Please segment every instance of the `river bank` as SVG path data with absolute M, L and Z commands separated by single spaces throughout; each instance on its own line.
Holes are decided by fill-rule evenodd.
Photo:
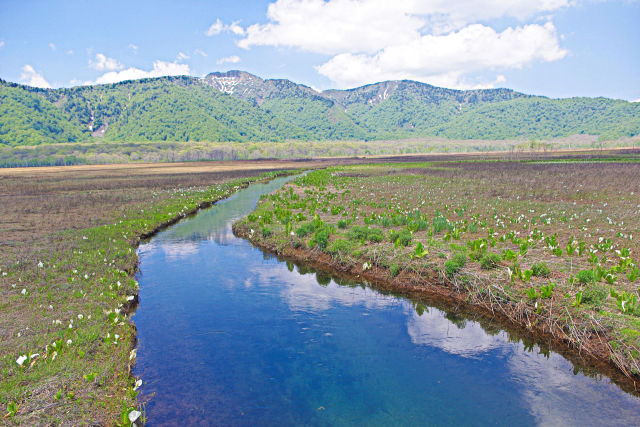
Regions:
M 602 174 L 610 175 L 614 170 L 606 166 L 594 166 L 596 175 L 591 182 L 577 178 L 578 168 L 564 165 L 542 166 L 516 163 L 477 165 L 468 173 L 466 165 L 443 163 L 433 164 L 333 168 L 325 172 L 315 172 L 262 201 L 254 213 L 234 226 L 234 232 L 267 251 L 335 273 L 370 282 L 379 288 L 429 300 L 437 300 L 467 312 L 498 320 L 507 327 L 548 343 L 579 364 L 593 367 L 612 378 L 626 390 L 636 392 L 638 379 L 638 320 L 636 312 L 637 267 L 631 255 L 638 245 L 628 233 L 638 229 L 627 211 L 629 193 L 620 193 L 614 183 L 610 190 L 602 185 Z M 538 189 L 537 184 L 548 173 L 561 180 L 550 188 Z M 632 163 L 614 166 L 615 171 L 634 174 L 638 166 Z M 604 224 L 617 226 L 618 234 L 597 232 Z M 544 193 L 553 193 L 556 198 L 545 202 Z M 594 202 L 608 207 L 606 214 Z M 575 194 L 575 185 L 581 198 L 562 194 Z M 528 192 L 533 193 L 524 200 L 518 200 Z M 600 192 L 597 199 L 589 191 Z M 526 180 L 528 187 L 517 187 Z M 568 184 L 567 171 L 574 186 Z
M 145 241 L 140 247 L 140 305 L 132 318 L 138 330 L 137 362 L 133 373 L 144 381 L 139 390 L 149 423 L 170 424 L 179 418 L 183 424 L 268 425 L 276 422 L 289 425 L 411 425 L 426 418 L 435 424 L 491 424 L 512 421 L 523 425 L 581 423 L 592 425 L 621 425 L 638 422 L 640 399 L 623 392 L 608 379 L 567 361 L 543 342 L 503 331 L 497 322 L 461 314 L 461 310 L 364 286 L 369 280 L 349 280 L 272 256 L 232 233 L 232 224 L 251 213 L 260 197 L 269 201 L 276 190 L 291 179 L 287 177 L 250 187 Z
M 32 171 L 14 179 L 10 177 L 3 181 L 3 193 L 9 194 L 13 202 L 3 208 L 4 225 L 21 224 L 32 217 L 36 228 L 19 227 L 3 230 L 3 251 L 0 278 L 0 364 L 2 371 L 0 398 L 3 419 L 10 424 L 128 424 L 130 413 L 139 409 L 137 398 L 139 383 L 130 373 L 135 360 L 136 327 L 128 318 L 138 299 L 138 285 L 134 278 L 138 262 L 135 249 L 140 241 L 255 182 L 272 179 L 282 173 L 250 170 L 216 172 L 213 166 L 208 173 L 194 174 L 177 170 L 163 171 L 139 169 L 135 175 L 122 175 L 120 170 L 67 171 L 63 169 L 52 172 Z
M 465 317 L 479 321 L 490 321 L 516 338 L 536 343 L 546 349 L 552 350 L 562 355 L 574 364 L 575 372 L 582 372 L 589 376 L 604 375 L 628 393 L 640 396 L 640 382 L 638 376 L 626 376 L 610 359 L 606 347 L 597 342 L 589 344 L 591 351 L 586 352 L 572 340 L 559 336 L 559 330 L 549 330 L 546 323 L 537 323 L 527 327 L 518 317 L 528 316 L 533 317 L 535 312 L 515 312 L 510 306 L 483 301 L 473 300 L 473 294 L 460 292 L 434 270 L 428 278 L 423 274 L 404 273 L 394 278 L 389 270 L 376 266 L 371 269 L 363 270 L 362 265 L 356 262 L 344 263 L 320 251 L 283 246 L 252 235 L 249 228 L 237 223 L 233 227 L 234 235 L 247 240 L 256 247 L 283 260 L 292 262 L 351 282 L 362 283 L 376 290 L 408 298 L 426 305 L 434 306 L 442 310 L 451 311 Z

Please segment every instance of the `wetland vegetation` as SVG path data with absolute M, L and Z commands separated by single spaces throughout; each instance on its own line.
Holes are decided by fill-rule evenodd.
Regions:
M 235 169 L 221 165 L 183 165 L 167 169 L 163 167 L 63 169 L 22 170 L 3 175 L 0 181 L 2 228 L 0 279 L 0 401 L 2 423 L 27 425 L 56 424 L 129 424 L 129 417 L 140 416 L 136 396 L 141 382 L 130 375 L 130 368 L 135 362 L 136 327 L 129 321 L 129 313 L 137 300 L 138 286 L 133 277 L 137 267 L 136 247 L 141 237 L 231 194 L 253 182 L 272 178 L 277 172 L 262 172 L 282 165 L 265 162 L 251 165 L 236 165 Z
M 553 161 L 458 161 L 336 167 L 310 173 L 272 195 L 264 197 L 255 212 L 236 225 L 236 232 L 259 246 L 296 259 L 310 261 L 369 280 L 383 282 L 383 286 L 413 294 L 438 295 L 450 298 L 506 321 L 574 349 L 593 363 L 608 362 L 635 381 L 640 373 L 640 303 L 637 296 L 640 279 L 638 232 L 640 225 L 640 159 L 638 151 L 618 158 L 565 159 Z
M 2 179 L 2 234 L 0 359 L 1 365 L 0 398 L 5 422 L 12 424 L 93 422 L 126 424 L 145 417 L 138 395 L 145 380 L 130 373 L 137 359 L 136 330 L 129 317 L 138 297 L 136 245 L 142 237 L 250 184 L 276 175 L 260 175 L 265 169 L 322 168 L 296 179 L 273 194 L 263 196 L 255 212 L 235 225 L 235 232 L 262 248 L 321 267 L 316 275 L 322 287 L 332 282 L 323 270 L 346 274 L 360 282 L 413 297 L 412 308 L 417 315 L 430 311 L 420 298 L 427 296 L 450 310 L 442 316 L 456 321 L 460 313 L 521 329 L 529 343 L 533 336 L 556 349 L 574 348 L 589 362 L 607 362 L 625 376 L 637 380 L 639 338 L 638 267 L 638 152 L 628 150 L 609 153 L 536 154 L 517 159 L 512 155 L 404 157 L 401 164 L 379 159 L 342 161 L 341 165 L 319 162 L 192 163 L 180 165 L 144 165 L 7 170 Z

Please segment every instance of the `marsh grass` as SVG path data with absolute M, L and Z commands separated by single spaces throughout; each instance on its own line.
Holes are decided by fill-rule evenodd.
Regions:
M 316 215 L 318 221 L 331 225 L 346 220 L 330 234 L 326 248 L 309 245 L 309 237 L 301 236 L 298 246 L 340 257 L 340 264 L 345 262 L 343 251 L 335 250 L 349 240 L 354 245 L 346 262 L 364 271 L 363 265 L 376 267 L 398 282 L 438 277 L 439 285 L 464 295 L 465 301 L 503 315 L 520 326 L 551 334 L 564 343 L 606 361 L 611 360 L 625 375 L 637 377 L 640 373 L 640 338 L 623 330 L 639 330 L 640 305 L 638 301 L 640 236 L 640 167 L 637 150 L 625 155 L 590 157 L 568 153 L 550 157 L 548 162 L 481 159 L 344 166 L 311 173 L 263 201 L 256 210 L 257 215 L 278 209 L 288 209 L 296 227 L 295 215 Z M 282 252 L 290 245 L 277 220 L 273 225 L 274 234 L 261 243 Z M 368 239 L 370 230 L 378 230 L 386 239 Z M 331 209 L 338 201 L 342 207 L 339 212 Z M 246 220 L 237 226 L 252 226 Z
M 205 204 L 224 198 L 253 181 L 272 177 L 274 173 L 260 175 L 261 171 L 237 171 L 204 174 L 178 173 L 163 174 L 151 169 L 146 174 L 139 170 L 134 176 L 117 171 L 37 171 L 17 177 L 5 176 L 0 179 L 2 227 L 2 255 L 0 268 L 0 417 L 3 423 L 30 425 L 57 424 L 129 424 L 132 418 L 143 419 L 145 414 L 138 414 L 137 390 L 140 385 L 129 373 L 135 361 L 135 329 L 128 317 L 137 300 L 137 284 L 133 277 L 137 264 L 135 248 L 141 237 L 194 211 Z

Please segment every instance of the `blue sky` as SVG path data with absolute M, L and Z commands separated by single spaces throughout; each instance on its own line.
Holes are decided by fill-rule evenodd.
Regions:
M 603 96 L 632 100 L 640 100 L 640 1 L 565 0 L 393 0 L 389 0 L 167 1 L 18 1 L 0 0 L 0 78 L 32 85 L 57 87 L 172 74 L 204 75 L 210 72 L 241 68 L 265 78 L 287 78 L 319 89 L 352 87 L 381 80 L 407 78 L 453 88 L 507 87 L 524 92 L 554 97 Z

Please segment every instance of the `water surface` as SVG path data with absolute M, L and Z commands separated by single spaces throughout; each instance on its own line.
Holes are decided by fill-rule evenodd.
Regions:
M 595 379 L 575 372 L 571 363 L 556 353 L 548 353 L 509 338 L 509 334 L 431 307 L 417 307 L 409 300 L 381 293 L 357 284 L 338 284 L 332 277 L 277 260 L 231 234 L 231 223 L 252 211 L 259 196 L 279 188 L 288 178 L 279 178 L 267 184 L 255 184 L 224 201 L 164 231 L 140 247 L 140 305 L 134 317 L 138 330 L 138 356 L 135 374 L 143 379 L 142 399 L 152 397 L 146 408 L 149 425 L 434 425 L 640 425 L 640 399 L 625 393 L 605 378 Z

